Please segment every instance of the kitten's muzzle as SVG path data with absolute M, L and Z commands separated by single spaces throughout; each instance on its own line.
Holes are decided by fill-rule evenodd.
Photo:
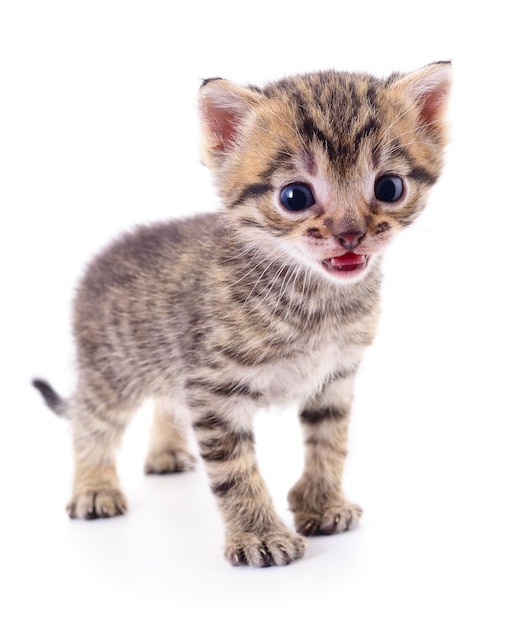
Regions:
M 365 234 L 363 231 L 349 231 L 334 235 L 336 238 L 343 247 L 351 253 L 361 242 Z

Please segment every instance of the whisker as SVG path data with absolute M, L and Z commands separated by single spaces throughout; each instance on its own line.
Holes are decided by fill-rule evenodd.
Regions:
M 405 227 L 406 229 L 410 230 L 414 230 L 418 232 L 422 232 L 427 233 L 440 237 L 446 236 L 445 232 L 427 228 L 421 227 L 415 224 L 410 224 Z
M 389 142 L 390 143 L 406 135 L 411 134 L 417 131 L 422 130 L 431 125 L 432 124 L 426 123 L 425 123 L 402 133 L 400 133 L 396 135 L 388 140 Z M 429 142 L 424 142 L 427 143 L 431 143 Z
M 250 247 L 244 248 L 242 247 L 238 253 L 234 256 L 226 257 L 217 262 L 221 265 L 225 265 L 234 260 L 238 258 L 247 256 L 252 250 L 258 249 L 258 245 L 254 243 L 249 246 Z
M 291 279 L 294 271 L 293 272 L 289 271 L 282 281 L 278 295 L 275 303 L 271 311 L 270 318 L 272 323 L 274 317 L 277 309 L 286 291 L 287 286 Z M 295 268 L 295 261 L 292 261 L 290 268 Z M 288 315 L 288 309 L 285 314 Z
M 263 272 L 262 272 L 253 286 L 245 300 L 242 305 L 241 310 L 243 310 L 243 309 L 253 294 L 255 292 L 256 288 L 265 275 L 270 269 L 274 264 L 277 261 L 273 259 L 266 267 Z M 260 265 L 259 263 L 258 266 Z

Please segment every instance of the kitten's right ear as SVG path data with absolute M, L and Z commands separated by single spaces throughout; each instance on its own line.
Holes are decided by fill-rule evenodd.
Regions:
M 256 104 L 260 102 L 261 95 L 249 89 L 243 88 L 229 81 L 219 78 L 213 78 L 204 81 L 199 91 L 199 110 L 202 140 L 202 157 L 205 165 L 213 168 L 219 164 L 227 154 L 233 151 L 239 140 L 246 121 Z

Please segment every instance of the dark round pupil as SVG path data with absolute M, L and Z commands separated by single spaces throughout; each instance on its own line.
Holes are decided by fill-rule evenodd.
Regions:
M 376 181 L 375 191 L 375 195 L 378 200 L 385 202 L 393 202 L 399 199 L 403 192 L 403 182 L 398 176 L 384 176 Z
M 315 203 L 311 190 L 306 185 L 300 184 L 294 184 L 286 187 L 282 190 L 280 198 L 284 207 L 291 211 L 300 211 L 310 207 Z
M 291 209 L 298 210 L 304 208 L 306 205 L 306 194 L 300 189 L 289 189 L 286 194 L 287 198 L 287 202 Z

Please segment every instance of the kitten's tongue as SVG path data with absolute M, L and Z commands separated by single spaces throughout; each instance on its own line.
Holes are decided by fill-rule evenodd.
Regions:
M 364 263 L 365 259 L 364 255 L 359 255 L 352 252 L 347 252 L 346 254 L 336 257 L 330 258 L 330 263 L 333 268 L 340 270 L 344 270 L 348 271 L 353 270 Z

